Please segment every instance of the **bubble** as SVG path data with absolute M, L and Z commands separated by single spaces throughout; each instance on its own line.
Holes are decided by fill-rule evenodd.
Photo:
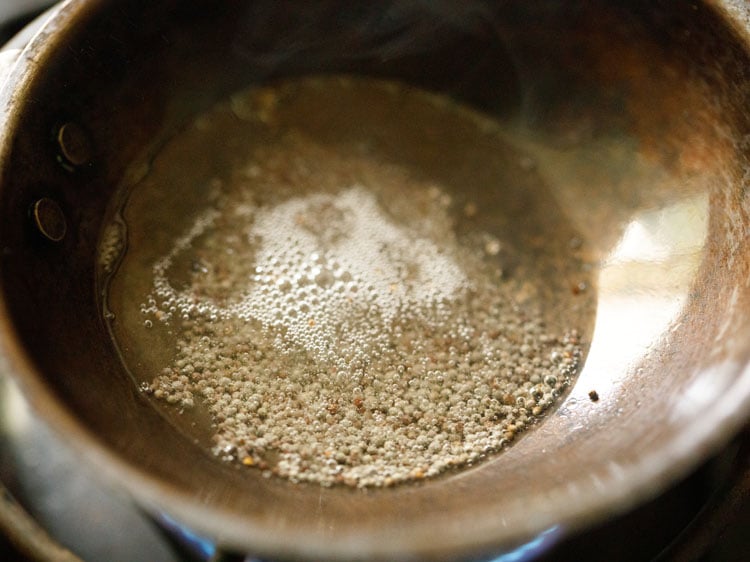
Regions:
M 254 180 L 224 185 L 223 199 L 212 202 L 153 265 L 153 284 L 142 308 L 149 322 L 165 322 L 172 313 L 178 329 L 175 361 L 151 381 L 155 397 L 185 408 L 201 403 L 210 414 L 215 430 L 214 451 L 221 457 L 255 467 L 268 463 L 268 470 L 294 481 L 382 486 L 436 475 L 452 466 L 464 466 L 498 449 L 537 414 L 521 411 L 519 404 L 530 406 L 532 399 L 547 407 L 576 369 L 578 354 L 567 360 L 562 338 L 543 341 L 531 327 L 533 315 L 523 318 L 502 283 L 489 273 L 488 263 L 497 261 L 491 235 L 478 235 L 472 246 L 453 232 L 452 214 L 476 214 L 442 186 L 420 182 L 396 166 L 338 160 L 306 139 L 292 147 L 263 146 L 237 172 Z M 188 280 L 175 281 L 173 269 L 180 263 L 199 264 L 188 271 Z M 556 360 L 538 368 L 528 358 L 529 350 L 546 360 L 557 352 Z M 335 182 L 327 182 L 323 164 L 340 172 Z M 236 104 L 251 121 L 254 104 Z M 535 373 L 538 387 L 531 396 L 527 382 Z

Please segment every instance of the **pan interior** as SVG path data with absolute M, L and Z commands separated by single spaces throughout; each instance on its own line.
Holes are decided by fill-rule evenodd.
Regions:
M 234 94 L 170 140 L 106 228 L 101 251 L 102 284 L 110 288 L 105 308 L 114 338 L 135 380 L 170 421 L 221 457 L 292 478 L 331 484 L 382 485 L 418 479 L 475 462 L 506 445 L 551 407 L 576 376 L 584 352 L 580 340 L 590 340 L 595 298 L 594 263 L 586 262 L 583 242 L 537 173 L 538 158 L 496 121 L 449 100 L 395 82 L 339 76 L 284 81 Z
M 0 198 L 1 278 L 7 353 L 30 363 L 15 373 L 42 416 L 97 453 L 91 457 L 127 476 L 119 483 L 155 511 L 163 508 L 207 534 L 238 547 L 316 558 L 414 553 L 444 558 L 514 542 L 558 523 L 575 526 L 620 509 L 663 487 L 706 455 L 742 422 L 749 394 L 746 367 L 750 353 L 747 163 L 747 51 L 716 5 L 642 2 L 501 2 L 391 2 L 376 9 L 345 9 L 337 2 L 304 3 L 294 12 L 273 1 L 206 3 L 201 10 L 181 2 L 70 2 L 61 13 L 77 22 L 55 44 L 41 45 L 26 78 L 24 96 L 3 94 L 17 112 L 14 132 L 4 138 Z M 466 177 L 489 171 L 481 165 L 493 159 L 504 162 L 487 178 L 504 188 L 450 193 L 455 200 L 473 194 L 480 217 L 497 205 L 485 229 L 506 241 L 508 276 L 539 305 L 549 326 L 578 328 L 590 346 L 581 372 L 556 409 L 505 451 L 471 467 L 413 485 L 366 491 L 295 484 L 215 460 L 189 416 L 170 412 L 137 387 L 145 378 L 116 333 L 129 373 L 112 341 L 97 275 L 102 236 L 121 208 L 131 237 L 138 221 L 152 215 L 158 227 L 140 235 L 175 237 L 204 202 L 178 197 L 238 168 L 231 160 L 254 142 L 233 125 L 219 128 L 230 133 L 205 149 L 189 148 L 189 123 L 234 92 L 292 77 L 342 74 L 381 79 L 446 96 L 490 118 L 492 143 L 486 151 L 440 150 L 441 155 L 481 156 Z M 421 147 L 409 141 L 405 123 L 395 123 L 400 143 L 379 146 L 391 159 L 425 173 L 448 173 L 451 163 L 436 156 L 430 167 L 418 165 Z M 61 155 L 56 131 L 70 121 L 88 136 L 91 162 L 77 167 Z M 68 224 L 59 242 L 43 237 L 29 212 L 39 200 L 53 200 Z M 169 202 L 134 216 L 140 187 L 160 174 L 174 178 Z M 325 133 L 342 133 L 334 118 L 316 125 L 314 112 L 297 121 L 323 144 Z M 430 142 L 439 148 L 460 133 L 458 129 Z M 355 99 L 337 109 L 365 113 Z M 126 318 L 129 307 L 121 307 L 112 326 Z M 114 309 L 118 288 L 113 285 L 109 297 Z M 185 148 L 185 159 L 167 157 Z M 218 148 L 233 139 L 237 147 Z

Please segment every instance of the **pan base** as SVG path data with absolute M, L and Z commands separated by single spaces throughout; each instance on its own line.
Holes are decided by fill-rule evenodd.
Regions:
M 385 486 L 434 476 L 450 468 L 466 466 L 502 449 L 550 408 L 578 371 L 593 307 L 591 268 L 584 267 L 581 235 L 568 223 L 536 171 L 535 156 L 508 143 L 501 124 L 446 99 L 395 83 L 345 77 L 300 79 L 238 93 L 195 121 L 165 146 L 109 227 L 101 255 L 108 321 L 123 361 L 146 395 L 172 422 L 223 459 L 299 481 L 358 486 Z

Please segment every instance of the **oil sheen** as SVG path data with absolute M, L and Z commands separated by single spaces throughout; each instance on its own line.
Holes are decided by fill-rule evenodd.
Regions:
M 513 143 L 498 122 L 445 98 L 396 83 L 354 77 L 312 77 L 243 90 L 195 119 L 161 149 L 144 178 L 131 188 L 101 237 L 100 274 L 105 317 L 125 366 L 145 396 L 173 424 L 225 462 L 270 476 L 323 485 L 386 486 L 432 477 L 501 451 L 552 407 L 579 370 L 593 313 L 592 279 L 582 257 L 581 236 L 567 221 L 536 170 L 534 156 Z

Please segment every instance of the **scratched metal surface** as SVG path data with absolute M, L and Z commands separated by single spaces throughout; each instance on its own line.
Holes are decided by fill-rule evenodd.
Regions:
M 32 454 L 32 459 L 36 454 L 37 458 L 37 461 L 33 462 L 31 466 L 37 467 L 38 465 L 39 464 L 34 464 L 39 462 L 37 457 L 41 454 L 41 455 L 43 459 L 41 462 L 44 463 L 44 452 L 49 452 L 51 446 L 47 445 L 43 445 L 41 446 L 42 450 L 42 454 L 37 452 L 38 453 Z M 53 495 L 53 497 L 56 497 L 55 501 L 53 502 L 53 506 L 63 502 L 62 501 L 59 496 L 55 496 L 54 494 L 60 492 L 57 490 L 52 489 Z M 44 477 L 43 479 L 42 477 L 41 482 L 37 481 L 36 485 L 40 487 L 44 487 L 46 481 Z M 79 484 L 70 484 L 69 489 L 72 490 L 78 490 L 77 486 L 81 483 L 79 481 Z M 55 462 L 48 462 L 48 466 L 49 465 L 53 467 L 55 466 Z M 60 474 L 64 473 L 63 469 L 58 471 L 55 471 L 59 474 Z M 18 461 L 18 459 L 24 456 L 25 455 L 20 455 L 20 457 L 16 457 Z M 94 517 L 90 520 L 95 520 L 98 518 Z M 42 475 L 44 475 L 44 471 L 40 471 Z M 105 504 L 106 503 L 110 500 L 105 500 Z M 648 223 L 648 219 L 644 222 Z M 94 494 L 97 495 L 99 494 Z M 98 533 L 98 528 L 97 531 Z

